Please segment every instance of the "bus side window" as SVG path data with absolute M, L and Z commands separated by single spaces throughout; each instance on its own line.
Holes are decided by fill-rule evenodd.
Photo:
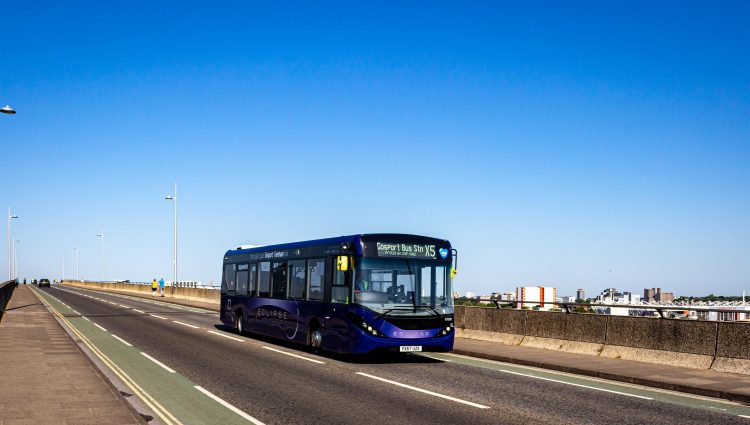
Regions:
M 288 294 L 288 298 L 299 299 L 305 299 L 306 278 L 305 265 L 305 260 L 294 260 L 289 262 L 289 280 L 290 282 Z
M 257 293 L 257 264 L 251 264 L 249 268 L 249 290 L 248 292 L 250 296 L 255 296 Z
M 270 297 L 270 262 L 261 262 L 259 270 L 259 297 Z
M 236 264 L 225 264 L 224 282 L 226 286 L 226 292 L 234 292 L 235 290 L 236 282 L 235 277 L 236 279 Z
M 320 301 L 324 300 L 325 265 L 325 259 L 321 258 L 316 259 L 309 259 L 307 262 L 307 272 L 308 276 L 307 281 L 309 285 L 307 292 L 307 299 L 311 300 Z
M 248 281 L 249 275 L 248 268 L 248 264 L 239 264 L 237 267 L 236 279 L 237 283 L 237 293 L 240 295 L 247 295 Z
M 286 298 L 288 281 L 287 265 L 286 262 L 274 262 L 272 270 L 272 298 Z

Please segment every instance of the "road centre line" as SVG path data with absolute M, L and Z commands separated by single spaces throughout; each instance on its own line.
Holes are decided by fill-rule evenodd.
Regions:
M 94 325 L 103 331 L 107 332 L 107 330 L 103 327 L 96 323 L 94 323 Z
M 740 417 L 750 419 L 750 416 L 746 415 L 737 415 Z
M 145 312 L 141 310 L 135 309 L 132 310 L 135 311 L 139 313 L 145 314 Z
M 482 409 L 489 409 L 490 407 L 476 403 L 437 393 L 412 386 L 394 381 L 360 372 L 356 372 L 356 374 L 398 386 L 426 394 L 445 399 L 468 405 L 474 407 Z
M 193 387 L 210 398 L 247 420 L 257 425 L 264 425 L 264 423 L 258 420 L 239 409 L 217 396 L 213 394 L 207 390 L 197 385 Z
M 132 344 L 131 344 L 114 334 L 111 334 L 114 338 L 118 340 L 124 344 L 130 347 L 132 347 Z
M 156 359 L 144 352 L 141 352 L 141 354 L 164 369 L 171 373 L 176 373 L 176 371 L 170 368 Z
M 176 323 L 185 326 L 190 327 L 196 329 L 200 329 L 198 328 L 200 327 L 196 326 L 182 322 L 174 320 L 171 322 Z
M 154 314 L 150 314 L 148 315 L 159 319 L 165 320 L 169 320 L 165 317 L 159 316 Z
M 81 316 L 84 320 L 89 321 L 91 320 L 87 318 L 88 317 L 82 316 Z
M 574 383 L 564 381 L 555 379 L 537 376 L 513 371 L 498 369 L 498 371 L 502 372 L 526 377 L 564 384 L 579 387 L 600 391 L 626 396 L 647 400 L 653 400 L 653 398 L 612 390 Z
M 207 331 L 210 333 L 226 338 L 234 340 L 240 342 L 244 342 L 244 340 L 239 338 L 238 338 L 215 331 Z
M 283 354 L 293 357 L 308 361 L 319 364 L 325 364 L 325 362 L 314 359 L 309 358 L 291 353 L 276 349 L 271 347 L 265 346 L 261 348 L 265 349 Z
M 126 305 L 118 304 L 118 306 L 126 308 L 130 308 L 130 307 Z

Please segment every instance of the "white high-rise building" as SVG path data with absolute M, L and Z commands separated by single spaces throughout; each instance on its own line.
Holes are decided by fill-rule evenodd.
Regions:
M 524 287 L 517 287 L 516 291 L 517 307 L 519 309 L 538 307 L 539 310 L 548 310 L 555 308 L 556 296 L 556 288 L 552 287 L 544 287 L 538 286 L 534 287 L 526 286 Z

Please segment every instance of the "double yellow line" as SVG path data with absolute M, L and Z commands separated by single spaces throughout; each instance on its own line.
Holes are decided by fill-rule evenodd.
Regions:
M 81 339 L 88 348 L 126 385 L 130 388 L 132 392 L 136 395 L 156 414 L 157 414 L 166 425 L 182 425 L 182 423 L 143 389 L 118 366 L 79 331 L 60 313 L 40 295 L 36 295 L 54 314 L 58 316 L 77 337 Z

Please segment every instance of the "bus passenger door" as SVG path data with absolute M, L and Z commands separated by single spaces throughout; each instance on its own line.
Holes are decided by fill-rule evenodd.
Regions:
M 329 298 L 329 311 L 327 315 L 325 336 L 323 342 L 325 349 L 336 351 L 348 351 L 349 339 L 348 335 L 349 327 L 346 315 L 350 301 L 351 285 L 351 258 L 343 257 L 347 259 L 344 265 L 339 259 L 341 257 L 332 257 L 332 269 L 333 271 L 330 283 Z

